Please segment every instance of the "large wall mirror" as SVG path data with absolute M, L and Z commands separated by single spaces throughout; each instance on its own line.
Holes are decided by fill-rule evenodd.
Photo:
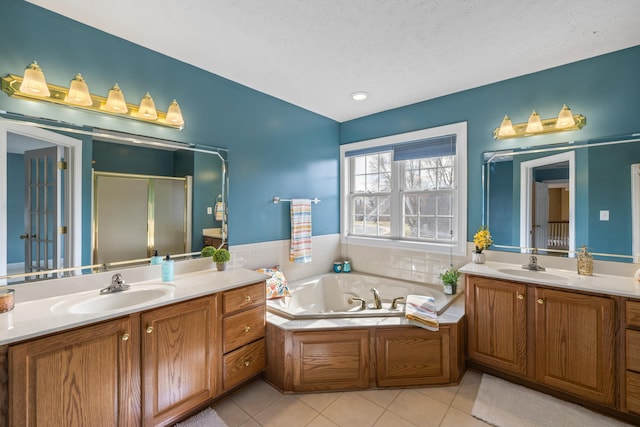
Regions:
M 0 170 L 7 171 L 0 176 L 0 243 L 0 281 L 11 284 L 102 270 L 114 267 L 143 264 L 157 251 L 160 256 L 186 257 L 198 254 L 204 245 L 223 246 L 227 244 L 228 188 L 227 149 L 201 146 L 116 132 L 23 118 L 3 117 L 0 122 Z
M 640 262 L 640 133 L 590 140 L 488 152 L 483 153 L 484 204 L 483 221 L 491 230 L 495 250 L 527 252 L 570 257 L 584 245 L 599 259 L 623 262 Z

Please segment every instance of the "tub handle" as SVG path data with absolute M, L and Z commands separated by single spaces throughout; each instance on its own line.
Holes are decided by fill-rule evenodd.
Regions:
M 402 297 L 397 297 L 392 300 L 391 309 L 397 309 L 397 302 L 405 298 L 404 296 L 400 296 Z
M 358 301 L 360 302 L 360 310 L 366 310 L 366 302 L 363 298 L 355 297 L 350 297 L 348 301 L 349 304 L 352 304 Z

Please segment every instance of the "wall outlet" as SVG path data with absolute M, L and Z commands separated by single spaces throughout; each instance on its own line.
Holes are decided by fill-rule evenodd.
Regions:
M 208 215 L 212 215 L 213 211 L 213 208 L 211 207 L 207 207 L 207 213 Z
M 609 210 L 600 210 L 600 221 L 609 221 Z

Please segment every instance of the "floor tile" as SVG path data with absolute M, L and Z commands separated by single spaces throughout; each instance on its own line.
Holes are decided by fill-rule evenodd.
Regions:
M 316 393 L 306 394 L 302 394 L 296 395 L 297 398 L 312 408 L 320 412 L 321 412 L 325 409 L 339 397 L 344 393 Z
M 226 399 L 223 401 L 218 403 L 212 407 L 225 422 L 228 427 L 236 427 L 241 425 L 245 422 L 250 419 L 250 416 L 244 411 L 234 402 L 230 399 Z
M 454 399 L 460 387 L 461 386 L 448 386 L 446 387 L 426 387 L 417 389 L 415 390 L 419 392 L 437 400 L 448 405 L 450 405 Z
M 266 408 L 253 417 L 261 426 L 268 427 L 272 427 L 297 426 L 302 427 L 306 425 L 319 415 L 317 411 L 305 404 L 294 396 L 286 395 L 272 403 Z
M 404 419 L 409 421 L 416 425 L 423 427 L 438 427 L 449 407 L 449 406 L 443 403 L 412 389 L 405 389 L 399 395 L 391 404 L 388 409 L 390 411 Z
M 238 427 L 261 427 L 259 423 L 258 423 L 253 419 L 251 418 L 245 422 Z
M 338 427 L 337 425 L 324 416 L 325 415 L 320 414 L 308 424 L 307 425 L 306 427 Z
M 323 415 L 339 426 L 344 427 L 371 427 L 384 412 L 383 408 L 355 393 L 345 393 L 333 402 L 328 408 L 323 411 Z
M 490 426 L 490 425 L 480 420 L 475 418 L 469 414 L 465 413 L 454 408 L 449 408 L 449 409 L 439 427 L 486 427 Z
M 400 417 L 389 411 L 385 411 L 383 414 L 374 425 L 374 427 L 416 427 L 415 424 L 403 419 Z
M 481 372 L 473 371 L 467 371 L 456 395 L 451 405 L 453 407 L 467 414 L 471 414 L 471 413 L 475 400 L 482 376 Z
M 253 416 L 267 407 L 274 402 L 281 398 L 284 395 L 261 380 L 258 380 L 244 387 L 230 397 L 230 399 L 251 416 Z
M 371 401 L 384 408 L 387 408 L 395 398 L 399 395 L 402 390 L 400 389 L 387 389 L 383 390 L 366 390 L 354 392 L 357 394 Z

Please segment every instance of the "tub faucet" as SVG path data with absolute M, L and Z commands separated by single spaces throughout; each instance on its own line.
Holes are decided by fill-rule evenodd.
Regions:
M 376 288 L 371 288 L 371 292 L 373 293 L 374 299 L 374 308 L 376 309 L 380 309 L 382 308 L 382 304 L 380 296 Z
M 525 269 L 532 271 L 545 271 L 545 268 L 538 265 L 537 262 L 537 257 L 533 255 L 529 257 L 529 264 L 522 265 L 522 268 Z
M 123 291 L 128 289 L 130 285 L 126 285 L 124 280 L 121 274 L 117 273 L 112 276 L 111 285 L 107 287 L 100 290 L 100 294 L 106 294 Z
M 355 302 L 360 302 L 360 310 L 366 310 L 366 302 L 363 298 L 355 297 L 351 297 L 348 301 L 349 304 L 353 304 Z

